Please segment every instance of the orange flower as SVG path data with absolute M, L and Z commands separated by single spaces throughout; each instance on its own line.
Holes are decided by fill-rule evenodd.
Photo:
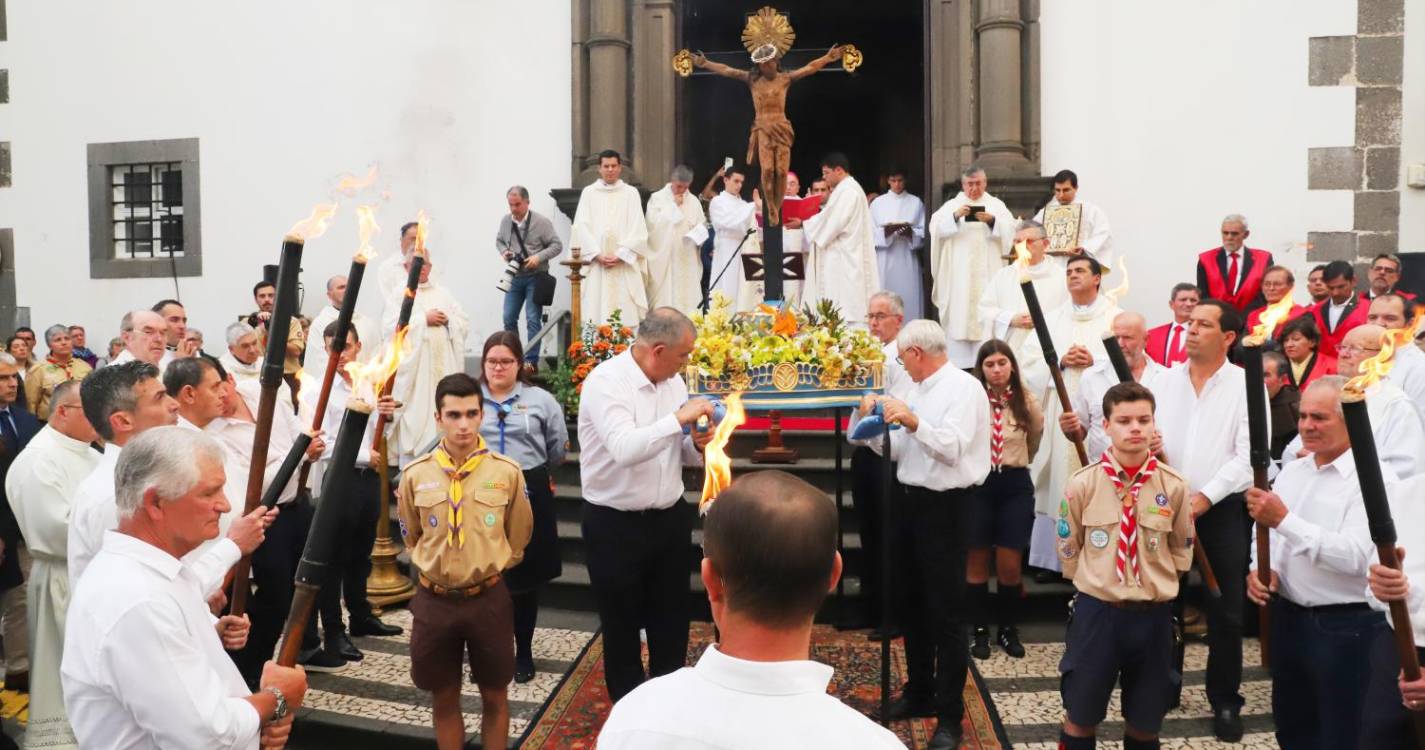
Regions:
M 595 352 L 603 353 L 608 351 L 611 347 L 610 342 L 600 340 L 594 344 L 594 348 Z
M 605 324 L 598 327 L 598 334 L 602 337 L 606 338 L 612 336 L 613 330 L 611 326 L 607 324 Z
M 582 342 L 577 341 L 570 344 L 568 351 L 568 357 L 573 358 L 578 357 L 583 351 L 583 347 Z
M 773 327 L 773 333 L 788 336 L 795 336 L 798 328 L 795 314 L 789 311 L 783 311 L 776 316 Z
M 629 337 L 633 335 L 633 330 L 629 327 L 625 326 L 620 329 L 620 335 L 625 338 Z
M 619 344 L 614 346 L 613 350 L 614 354 L 620 354 L 624 352 L 627 348 L 627 344 Z

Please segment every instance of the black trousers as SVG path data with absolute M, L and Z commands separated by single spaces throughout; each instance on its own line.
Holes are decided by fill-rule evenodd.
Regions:
M 1393 629 L 1387 627 L 1377 634 L 1370 648 L 1370 676 L 1361 705 L 1361 731 L 1359 741 L 1354 745 L 1362 750 L 1415 750 L 1419 747 L 1414 728 L 1414 714 L 1405 708 L 1397 681 L 1401 670 L 1400 659 L 1395 643 Z M 1418 658 L 1425 664 L 1425 648 L 1417 648 Z
M 937 492 L 907 485 L 903 513 L 898 516 L 893 546 L 899 607 L 898 618 L 904 630 L 908 680 L 904 691 L 913 700 L 933 699 L 940 722 L 948 722 L 947 726 L 959 726 L 964 714 L 963 692 L 968 670 L 969 646 L 966 604 L 967 510 L 972 490 L 960 489 Z
M 1272 708 L 1276 718 L 1276 737 L 1282 750 L 1349 750 L 1355 747 L 1361 726 L 1362 703 L 1370 675 L 1370 648 L 1377 635 L 1390 632 L 1383 615 L 1362 604 L 1345 607 L 1304 608 L 1278 596 L 1271 605 L 1271 645 Z
M 588 568 L 597 603 L 603 639 L 606 682 L 611 700 L 616 702 L 647 678 L 671 673 L 685 665 L 688 647 L 690 551 L 694 507 L 680 500 L 667 509 L 643 511 L 621 511 L 585 502 L 582 528 Z M 649 655 L 647 674 L 642 664 L 639 630 L 646 629 Z
M 343 542 L 337 559 L 333 561 L 331 578 L 323 584 L 318 601 L 323 631 L 329 635 L 344 631 L 341 613 L 341 605 L 344 598 L 351 621 L 356 621 L 371 616 L 372 609 L 367 598 L 366 587 L 371 571 L 371 554 L 375 539 L 379 510 L 380 477 L 374 469 L 353 467 L 350 482 L 350 496 L 329 499 L 342 504 L 341 524 L 338 536 Z
M 252 686 L 258 683 L 264 663 L 271 659 L 282 634 L 294 594 L 294 576 L 304 548 L 312 516 L 312 507 L 309 498 L 300 495 L 297 500 L 281 506 L 278 516 L 267 530 L 264 540 L 251 556 L 251 575 L 255 590 L 249 600 L 248 613 L 251 623 L 248 641 L 244 649 L 234 654 L 234 659 L 245 680 Z
M 1246 703 L 1240 692 L 1242 676 L 1245 581 L 1249 560 L 1248 518 L 1243 495 L 1239 493 L 1226 496 L 1196 520 L 1198 541 L 1203 547 L 1220 587 L 1222 596 L 1216 599 L 1206 597 L 1208 658 L 1206 674 L 1206 693 L 1213 710 L 1239 709 Z
M 861 543 L 860 581 L 864 615 L 874 627 L 882 624 L 885 534 L 883 527 L 883 484 L 886 467 L 884 459 L 868 447 L 860 446 L 853 451 L 851 459 L 853 505 L 857 513 Z M 894 513 L 903 502 L 904 488 L 893 479 L 891 504 Z

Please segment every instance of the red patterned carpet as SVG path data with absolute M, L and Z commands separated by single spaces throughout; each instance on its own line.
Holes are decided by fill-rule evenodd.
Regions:
M 596 635 L 530 727 L 519 747 L 523 750 L 587 750 L 595 747 L 598 733 L 611 707 L 603 681 L 602 640 Z M 829 626 L 816 626 L 812 638 L 812 658 L 836 668 L 829 692 L 868 716 L 879 710 L 880 644 L 866 640 L 864 631 L 839 632 Z M 964 691 L 966 707 L 964 747 L 974 750 L 989 750 L 1009 747 L 993 705 L 973 667 Z M 894 723 L 892 728 L 910 748 L 925 748 L 934 729 L 933 718 Z M 689 664 L 693 663 L 713 638 L 710 624 L 694 623 L 691 634 Z M 898 641 L 893 651 L 891 684 L 898 687 L 904 680 L 904 654 Z

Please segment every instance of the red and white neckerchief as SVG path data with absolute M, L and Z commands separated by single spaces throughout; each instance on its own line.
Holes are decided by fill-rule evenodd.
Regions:
M 1126 583 L 1126 568 L 1131 567 L 1135 586 L 1139 583 L 1140 569 L 1138 555 L 1137 497 L 1142 487 L 1157 469 L 1157 460 L 1151 456 L 1139 471 L 1125 496 L 1124 483 L 1110 457 L 1106 451 L 1102 456 L 1100 465 L 1111 480 L 1121 500 L 1121 508 L 1116 566 L 1117 576 L 1120 583 Z
M 1002 462 L 1004 442 L 1003 432 L 1004 422 L 1004 412 L 1013 393 L 1012 386 L 1006 386 L 1002 394 L 997 394 L 990 388 L 990 400 L 992 408 L 991 460 L 992 464 L 992 470 L 999 471 L 1002 467 Z

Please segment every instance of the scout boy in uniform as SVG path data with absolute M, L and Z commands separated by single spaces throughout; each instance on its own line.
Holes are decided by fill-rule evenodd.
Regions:
M 1121 680 L 1125 750 L 1159 748 L 1158 732 L 1181 677 L 1174 667 L 1171 602 L 1178 593 L 1179 577 L 1191 567 L 1193 532 L 1186 480 L 1151 455 L 1149 444 L 1154 431 L 1155 398 L 1147 388 L 1134 382 L 1111 386 L 1103 400 L 1105 429 L 1113 444 L 1098 462 L 1073 474 L 1059 509 L 1056 544 L 1063 571 L 1077 589 L 1066 637 L 1066 650 L 1061 665 L 1061 694 L 1066 710 L 1059 746 L 1062 750 L 1085 750 L 1095 747 L 1096 727 L 1105 717 L 1115 683 Z
M 519 562 L 532 533 L 532 513 L 519 463 L 490 451 L 479 433 L 482 411 L 482 393 L 478 382 L 462 372 L 442 377 L 435 390 L 436 419 L 443 436 L 435 450 L 412 461 L 402 473 L 398 491 L 398 511 L 401 533 L 421 583 L 410 606 L 413 618 L 410 647 L 412 684 L 431 693 L 434 725 L 439 750 L 454 750 L 465 746 L 461 705 L 462 663 L 468 657 L 472 681 L 479 686 L 482 703 L 482 747 L 503 749 L 508 743 L 509 708 L 506 691 L 515 671 L 513 606 L 501 573 Z

